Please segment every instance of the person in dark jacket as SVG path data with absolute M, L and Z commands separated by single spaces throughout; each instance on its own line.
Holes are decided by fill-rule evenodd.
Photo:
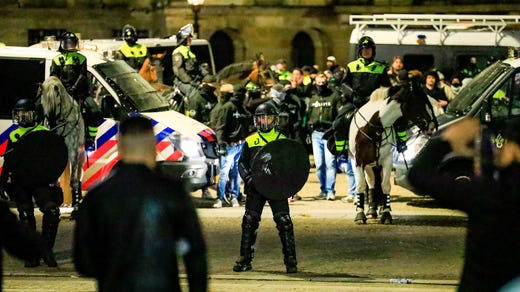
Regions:
M 518 211 L 520 207 L 520 144 L 519 120 L 515 121 L 507 126 L 503 134 L 503 146 L 493 151 L 482 151 L 491 148 L 491 139 L 486 138 L 487 135 L 481 135 L 482 143 L 473 143 L 480 146 L 481 151 L 475 153 L 471 145 L 482 130 L 478 120 L 471 118 L 466 118 L 447 129 L 440 137 L 432 139 L 429 144 L 418 157 L 407 178 L 418 193 L 431 196 L 447 207 L 461 210 L 467 213 L 468 220 L 463 271 L 460 282 L 459 291 L 496 291 L 511 280 L 520 275 L 520 249 Z M 438 173 L 438 164 L 433 162 L 442 161 L 443 157 L 451 152 L 481 158 L 476 160 L 475 175 L 470 181 L 455 181 Z
M 2 258 L 3 254 L 2 249 L 5 249 L 11 255 L 23 260 L 31 260 L 40 256 L 44 250 L 44 244 L 42 240 L 35 231 L 31 229 L 17 220 L 16 215 L 11 212 L 6 201 L 0 200 L 0 291 L 2 291 Z
M 314 198 L 318 200 L 335 200 L 336 164 L 335 156 L 327 149 L 327 141 L 324 137 L 324 133 L 331 128 L 334 121 L 337 115 L 338 103 L 341 101 L 338 92 L 331 90 L 327 84 L 327 78 L 324 74 L 320 74 L 315 78 L 316 88 L 316 93 L 311 98 L 307 112 L 307 121 L 312 140 L 312 146 L 316 171 L 320 184 L 320 194 Z
M 151 121 L 143 117 L 131 117 L 121 122 L 119 127 L 118 152 L 121 160 L 112 171 L 107 179 L 89 191 L 79 207 L 75 226 L 73 258 L 76 269 L 80 274 L 98 279 L 99 291 L 180 291 L 178 258 L 183 258 L 186 269 L 190 291 L 207 291 L 207 274 L 206 247 L 197 215 L 193 204 L 184 184 L 166 177 L 154 170 L 156 163 L 155 138 Z
M 219 146 L 226 154 L 221 157 L 221 162 L 217 187 L 217 199 L 212 207 L 217 208 L 221 208 L 224 201 L 228 201 L 226 195 L 226 186 L 228 178 L 231 185 L 231 189 L 232 193 L 230 202 L 226 202 L 233 207 L 239 207 L 238 198 L 240 191 L 240 177 L 238 171 L 238 162 L 243 146 L 245 139 L 249 134 L 252 123 L 252 117 L 249 111 L 248 112 L 243 103 L 245 99 L 246 91 L 244 86 L 238 84 L 233 87 L 233 95 L 230 100 L 219 109 L 220 114 L 216 120 L 215 128 L 214 128 Z

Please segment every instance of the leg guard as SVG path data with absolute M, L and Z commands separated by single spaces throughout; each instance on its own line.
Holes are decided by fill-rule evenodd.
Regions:
M 274 221 L 276 222 L 276 226 L 279 232 L 279 236 L 281 240 L 282 246 L 282 251 L 284 255 L 284 262 L 286 266 L 286 273 L 297 273 L 297 265 L 294 234 L 293 225 L 291 218 L 289 214 L 278 214 L 274 216 Z
M 44 262 L 50 267 L 56 267 L 57 263 L 54 256 L 53 249 L 57 233 L 59 222 L 60 211 L 58 206 L 52 202 L 50 202 L 42 208 L 43 215 L 42 222 L 42 238 L 44 239 L 46 246 L 46 250 L 43 256 Z
M 368 192 L 369 208 L 366 215 L 372 218 L 372 219 L 376 219 L 378 215 L 377 212 L 377 207 L 378 203 L 376 199 L 375 190 L 373 189 L 369 189 Z
M 80 202 L 82 198 L 82 194 L 81 183 L 79 183 L 75 186 L 73 186 L 72 191 L 72 203 L 73 207 L 76 207 Z
M 27 225 L 32 230 L 36 231 L 36 223 L 34 213 L 34 207 L 30 204 L 25 204 L 21 203 L 23 204 L 17 204 L 17 209 L 19 213 L 19 218 L 22 223 Z M 39 266 L 40 264 L 40 259 L 38 258 L 33 258 L 35 259 L 26 260 L 24 264 L 24 267 L 30 268 Z
M 257 235 L 257 230 L 259 226 L 260 218 L 251 214 L 247 210 L 243 217 L 242 226 L 242 233 L 240 251 L 240 256 L 233 268 L 234 272 L 240 272 L 247 271 L 253 269 L 251 264 L 254 254 L 254 245 L 256 241 Z

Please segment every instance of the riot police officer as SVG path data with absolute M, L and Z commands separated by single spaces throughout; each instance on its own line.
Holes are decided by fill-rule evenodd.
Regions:
M 80 106 L 82 115 L 85 122 L 85 148 L 92 151 L 95 147 L 95 139 L 97 134 L 98 128 L 102 121 L 102 116 L 99 107 L 89 94 L 89 88 L 87 76 L 87 60 L 85 56 L 78 52 L 78 44 L 79 40 L 75 33 L 70 32 L 66 32 L 61 36 L 59 51 L 62 53 L 53 58 L 50 75 L 55 76 L 60 79 L 67 91 L 76 101 Z M 76 206 L 82 198 L 81 186 L 77 186 L 73 191 L 73 205 Z
M 148 57 L 148 50 L 146 46 L 141 44 L 137 43 L 138 38 L 136 28 L 129 24 L 126 24 L 122 30 L 122 36 L 125 42 L 119 49 L 123 59 L 133 68 L 137 71 L 139 71 Z
M 33 197 L 40 210 L 43 214 L 42 225 L 42 236 L 45 242 L 47 251 L 41 256 L 49 267 L 56 267 L 57 263 L 54 257 L 52 250 L 54 245 L 60 219 L 60 211 L 59 207 L 63 202 L 63 194 L 57 182 L 50 184 L 26 184 L 19 180 L 27 178 L 21 178 L 15 175 L 13 168 L 14 163 L 13 158 L 16 150 L 17 142 L 29 134 L 38 131 L 48 131 L 48 129 L 37 123 L 36 116 L 36 107 L 34 102 L 29 99 L 20 99 L 15 105 L 13 109 L 13 122 L 19 126 L 9 134 L 9 139 L 5 156 L 3 169 L 0 180 L 0 185 L 6 189 L 10 197 L 15 201 L 19 216 L 20 221 L 29 226 L 32 230 L 36 230 L 36 222 L 34 214 L 34 208 Z M 25 262 L 25 267 L 35 267 L 40 265 L 40 257 Z
M 232 269 L 236 272 L 241 272 L 251 270 L 255 243 L 258 229 L 263 209 L 266 202 L 269 202 L 282 244 L 282 249 L 287 273 L 297 273 L 297 265 L 294 234 L 292 220 L 290 216 L 288 201 L 286 198 L 280 199 L 268 199 L 257 190 L 253 184 L 254 178 L 252 174 L 252 161 L 263 146 L 272 141 L 280 139 L 285 139 L 286 137 L 276 129 L 278 117 L 278 113 L 276 107 L 270 101 L 257 106 L 254 116 L 254 124 L 258 131 L 247 137 L 239 162 L 239 168 L 240 174 L 245 183 L 245 192 L 247 195 L 245 207 L 245 212 L 242 222 L 242 233 L 240 249 L 240 256 Z
M 180 29 L 176 36 L 177 46 L 172 53 L 172 58 L 174 78 L 174 85 L 178 86 L 183 95 L 189 98 L 192 93 L 197 91 L 196 86 L 201 81 L 204 74 L 200 71 L 196 56 L 190 49 L 193 33 L 193 28 L 192 24 L 187 24 Z

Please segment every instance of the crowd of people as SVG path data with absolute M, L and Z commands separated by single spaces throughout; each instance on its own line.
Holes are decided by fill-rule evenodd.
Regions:
M 288 68 L 286 60 L 281 59 L 270 65 L 261 53 L 252 61 L 250 75 L 240 82 L 232 84 L 212 75 L 197 63 L 196 55 L 190 50 L 192 27 L 188 25 L 181 28 L 177 35 L 177 47 L 172 54 L 175 87 L 181 97 L 175 109 L 211 127 L 216 134 L 220 159 L 216 198 L 212 207 L 238 207 L 245 202 L 239 258 L 233 267 L 234 272 L 251 271 L 257 231 L 265 203 L 269 202 L 280 238 L 287 273 L 297 273 L 296 242 L 288 203 L 301 199 L 296 192 L 289 198 L 273 198 L 259 191 L 251 174 L 252 163 L 261 147 L 273 141 L 287 139 L 299 141 L 313 157 L 320 189 L 314 200 L 336 200 L 336 179 L 338 172 L 346 173 L 349 189 L 345 191 L 344 202 L 354 202 L 358 216 L 364 216 L 364 201 L 375 201 L 371 194 L 356 194 L 356 184 L 349 155 L 349 130 L 354 111 L 368 102 L 370 95 L 376 88 L 399 85 L 404 73 L 422 79 L 422 88 L 441 113 L 460 90 L 464 82 L 479 72 L 473 59 L 469 66 L 445 80 L 443 74 L 437 70 L 406 72 L 403 57 L 395 56 L 390 62 L 376 60 L 376 43 L 367 35 L 359 40 L 357 58 L 343 66 L 338 64 L 334 56 L 327 56 L 323 70 L 318 65 Z M 206 247 L 194 208 L 185 185 L 164 177 L 155 171 L 155 139 L 150 121 L 142 117 L 130 117 L 120 122 L 118 140 L 119 162 L 106 180 L 90 190 L 81 203 L 81 187 L 75 190 L 76 220 L 74 259 L 76 267 L 81 274 L 97 278 L 100 291 L 126 290 L 133 291 L 169 289 L 179 290 L 177 257 L 182 256 L 186 265 L 190 289 L 201 292 L 207 289 Z M 14 193 L 20 219 L 26 227 L 14 223 L 13 216 L 1 203 L 2 230 L 15 235 L 1 245 L 26 260 L 25 267 L 38 266 L 42 258 L 49 267 L 58 266 L 52 251 L 59 221 L 59 199 L 43 199 L 41 190 L 33 188 L 22 195 Z M 518 259 L 517 243 L 504 236 L 509 230 L 495 230 L 493 220 L 471 221 L 483 211 L 490 216 L 501 215 L 506 221 L 518 206 L 515 186 L 503 190 L 504 198 L 510 205 L 505 206 L 489 203 L 497 209 L 492 211 L 484 203 L 495 182 L 482 181 L 483 187 L 462 186 L 454 182 L 438 181 L 426 162 L 434 156 L 440 161 L 441 152 L 427 151 L 411 171 L 410 179 L 421 190 L 431 190 L 438 186 L 435 196 L 469 213 L 471 232 L 483 224 L 489 232 L 506 243 L 516 263 Z M 96 136 L 98 118 L 95 103 L 90 102 L 84 85 L 86 60 L 76 50 L 77 38 L 68 32 L 63 38 L 60 55 L 54 59 L 52 74 L 60 78 L 72 96 L 84 105 L 83 113 L 87 119 L 87 144 Z M 477 289 L 484 282 L 489 289 L 498 288 L 517 274 L 510 259 L 489 254 L 486 262 L 478 265 L 476 249 L 488 247 L 490 241 L 482 235 L 467 234 L 478 246 L 469 246 L 461 289 Z M 146 47 L 138 44 L 135 27 L 128 25 L 123 28 L 123 36 L 126 42 L 121 48 L 121 56 L 138 72 L 150 65 Z M 514 184 L 511 178 L 519 159 L 517 132 L 506 133 L 510 143 L 498 159 L 504 169 L 504 185 Z M 445 141 L 434 145 L 446 152 L 449 147 L 460 152 L 474 136 L 477 126 L 472 122 L 469 134 L 464 137 L 462 126 L 443 135 Z M 35 223 L 31 195 L 44 213 L 42 233 L 44 240 L 34 237 Z M 476 205 L 467 206 L 451 199 L 464 192 L 479 193 Z M 406 127 L 395 127 L 396 151 L 406 151 Z M 18 114 L 20 129 L 37 126 L 29 116 Z M 487 273 L 475 267 L 491 263 L 495 265 Z M 204 188 L 201 195 L 205 199 L 213 199 L 208 189 Z M 13 145 L 25 132 L 11 139 Z M 2 172 L 2 186 L 9 180 Z M 15 246 L 18 241 L 26 242 L 28 246 Z M 510 267 L 509 274 L 497 272 L 504 270 Z M 26 112 L 36 112 L 33 106 Z M 162 196 L 166 192 L 177 196 Z

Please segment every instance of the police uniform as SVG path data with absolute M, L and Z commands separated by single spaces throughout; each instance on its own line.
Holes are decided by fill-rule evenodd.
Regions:
M 140 70 L 144 62 L 148 56 L 148 50 L 146 46 L 137 43 L 133 45 L 129 45 L 127 42 L 120 47 L 120 51 L 122 55 L 124 60 L 133 68 L 137 71 Z
M 288 201 L 286 198 L 277 200 L 273 199 L 268 199 L 257 191 L 252 183 L 254 179 L 251 173 L 252 161 L 263 146 L 272 141 L 287 138 L 274 127 L 267 132 L 258 131 L 247 137 L 239 163 L 239 167 L 240 173 L 245 183 L 244 189 L 247 196 L 245 207 L 245 212 L 242 222 L 242 233 L 240 251 L 240 256 L 232 270 L 239 272 L 250 270 L 253 257 L 257 231 L 261 218 L 262 212 L 266 202 L 269 202 L 280 238 L 282 245 L 282 249 L 284 256 L 284 261 L 288 273 L 295 273 L 297 270 L 297 265 L 294 234 L 292 220 L 290 216 Z M 274 105 L 267 103 L 258 106 L 256 113 L 263 108 L 270 107 L 274 108 Z
M 87 76 L 87 61 L 86 57 L 73 49 L 66 49 L 63 44 L 64 40 L 74 40 L 77 45 L 78 38 L 72 33 L 67 32 L 62 37 L 62 41 L 60 45 L 60 54 L 54 57 L 50 70 L 50 75 L 59 78 L 69 94 L 77 101 L 81 108 L 82 115 L 85 121 L 86 130 L 85 132 L 89 134 L 86 140 L 87 148 L 93 147 L 93 144 L 98 131 L 98 127 L 102 121 L 102 116 L 99 107 L 89 94 L 89 88 Z
M 33 197 L 40 210 L 43 214 L 41 234 L 49 252 L 41 255 L 46 263 L 49 267 L 56 267 L 57 264 L 52 251 L 54 245 L 60 219 L 60 211 L 59 207 L 63 202 L 63 194 L 59 186 L 46 184 L 42 185 L 33 185 L 29 186 L 21 184 L 14 178 L 13 171 L 13 156 L 17 142 L 25 136 L 33 132 L 42 131 L 49 131 L 44 126 L 34 123 L 34 125 L 21 125 L 9 134 L 9 139 L 4 158 L 4 163 L 0 180 L 0 185 L 6 186 L 9 195 L 15 202 L 19 215 L 20 221 L 29 226 L 32 230 L 36 230 L 36 222 L 34 214 L 34 208 Z M 34 267 L 39 265 L 40 258 L 26 261 L 25 267 Z

